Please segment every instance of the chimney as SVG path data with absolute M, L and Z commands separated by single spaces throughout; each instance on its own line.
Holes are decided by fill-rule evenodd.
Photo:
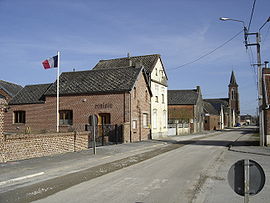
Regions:
M 200 95 L 201 94 L 201 90 L 200 86 L 196 86 L 197 91 Z
M 129 66 L 132 66 L 132 62 L 130 57 L 130 53 L 127 53 L 127 55 Z
M 265 61 L 264 64 L 265 62 L 265 68 L 268 68 L 268 65 L 269 61 Z

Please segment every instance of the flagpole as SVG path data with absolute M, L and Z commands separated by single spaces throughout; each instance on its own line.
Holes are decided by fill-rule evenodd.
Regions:
M 59 80 L 60 64 L 60 53 L 58 50 L 57 55 L 58 55 L 57 68 L 57 113 L 56 111 L 57 119 L 57 126 L 56 124 L 57 130 L 57 134 L 59 131 Z

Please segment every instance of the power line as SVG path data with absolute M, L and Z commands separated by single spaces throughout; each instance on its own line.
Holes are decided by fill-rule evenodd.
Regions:
M 247 31 L 249 32 L 249 31 L 253 17 L 255 7 L 256 1 L 257 0 L 254 0 L 251 13 L 250 19 Z
M 224 42 L 224 43 L 220 45 L 211 51 L 206 53 L 207 54 L 204 54 L 196 59 L 186 63 L 180 66 L 173 68 L 168 69 L 168 71 L 173 70 L 179 69 L 183 67 L 194 63 L 202 59 L 211 54 L 217 50 L 221 48 L 231 41 L 243 32 L 243 30 L 242 30 L 236 34 L 228 40 Z

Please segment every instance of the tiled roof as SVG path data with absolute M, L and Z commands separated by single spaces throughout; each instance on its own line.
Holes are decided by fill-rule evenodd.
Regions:
M 60 79 L 60 88 L 59 86 L 60 95 L 71 95 L 82 94 L 86 94 L 117 93 L 130 91 L 133 87 L 139 74 L 142 70 L 142 68 L 128 67 L 124 67 L 120 68 L 108 69 L 95 70 L 72 72 L 65 72 L 61 74 Z M 45 94 L 45 96 L 56 95 L 56 89 L 57 85 L 55 81 Z
M 229 107 L 229 98 L 218 98 L 216 99 L 204 99 L 204 101 L 205 101 L 212 104 L 212 105 L 219 113 L 221 110 L 221 106 L 225 107 L 225 108 Z
M 196 88 L 191 90 L 168 90 L 168 104 L 171 105 L 195 105 L 197 102 L 199 95 Z
M 205 112 L 210 114 L 211 115 L 219 115 L 219 113 L 217 109 L 209 102 L 203 101 L 203 105 Z
M 32 104 L 43 103 L 44 101 L 43 95 L 46 90 L 53 84 L 39 84 L 37 85 L 29 85 L 24 87 L 21 91 L 17 93 L 15 97 L 13 97 L 11 101 L 9 103 L 10 105 L 23 104 Z
M 0 81 L 0 88 L 2 89 L 12 97 L 16 95 L 23 87 L 19 85 L 12 83 L 1 80 Z
M 132 63 L 132 65 L 140 64 L 144 66 L 145 70 L 149 73 L 151 73 L 157 61 L 160 57 L 160 55 L 158 54 L 154 54 L 152 55 L 135 56 L 131 57 L 120 58 L 105 60 L 100 60 L 93 69 L 95 70 L 100 69 L 116 68 L 126 66 L 130 66 L 130 59 Z

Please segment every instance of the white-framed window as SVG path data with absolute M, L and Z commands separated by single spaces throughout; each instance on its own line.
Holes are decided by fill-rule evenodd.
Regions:
M 157 111 L 155 108 L 153 111 L 153 128 L 156 129 L 157 127 Z
M 158 102 L 158 96 L 155 96 L 155 102 L 159 103 Z
M 166 110 L 163 110 L 163 128 L 166 128 L 167 126 L 167 114 Z
M 143 127 L 146 128 L 148 127 L 148 114 L 147 113 L 143 113 Z
M 137 129 L 137 120 L 133 120 L 132 123 L 132 129 Z
M 158 95 L 159 93 L 159 85 L 157 84 L 155 84 L 155 94 Z
M 164 105 L 165 101 L 165 97 L 163 93 L 162 95 L 162 102 Z
M 161 87 L 161 92 L 164 93 L 165 93 L 165 88 L 163 87 Z

